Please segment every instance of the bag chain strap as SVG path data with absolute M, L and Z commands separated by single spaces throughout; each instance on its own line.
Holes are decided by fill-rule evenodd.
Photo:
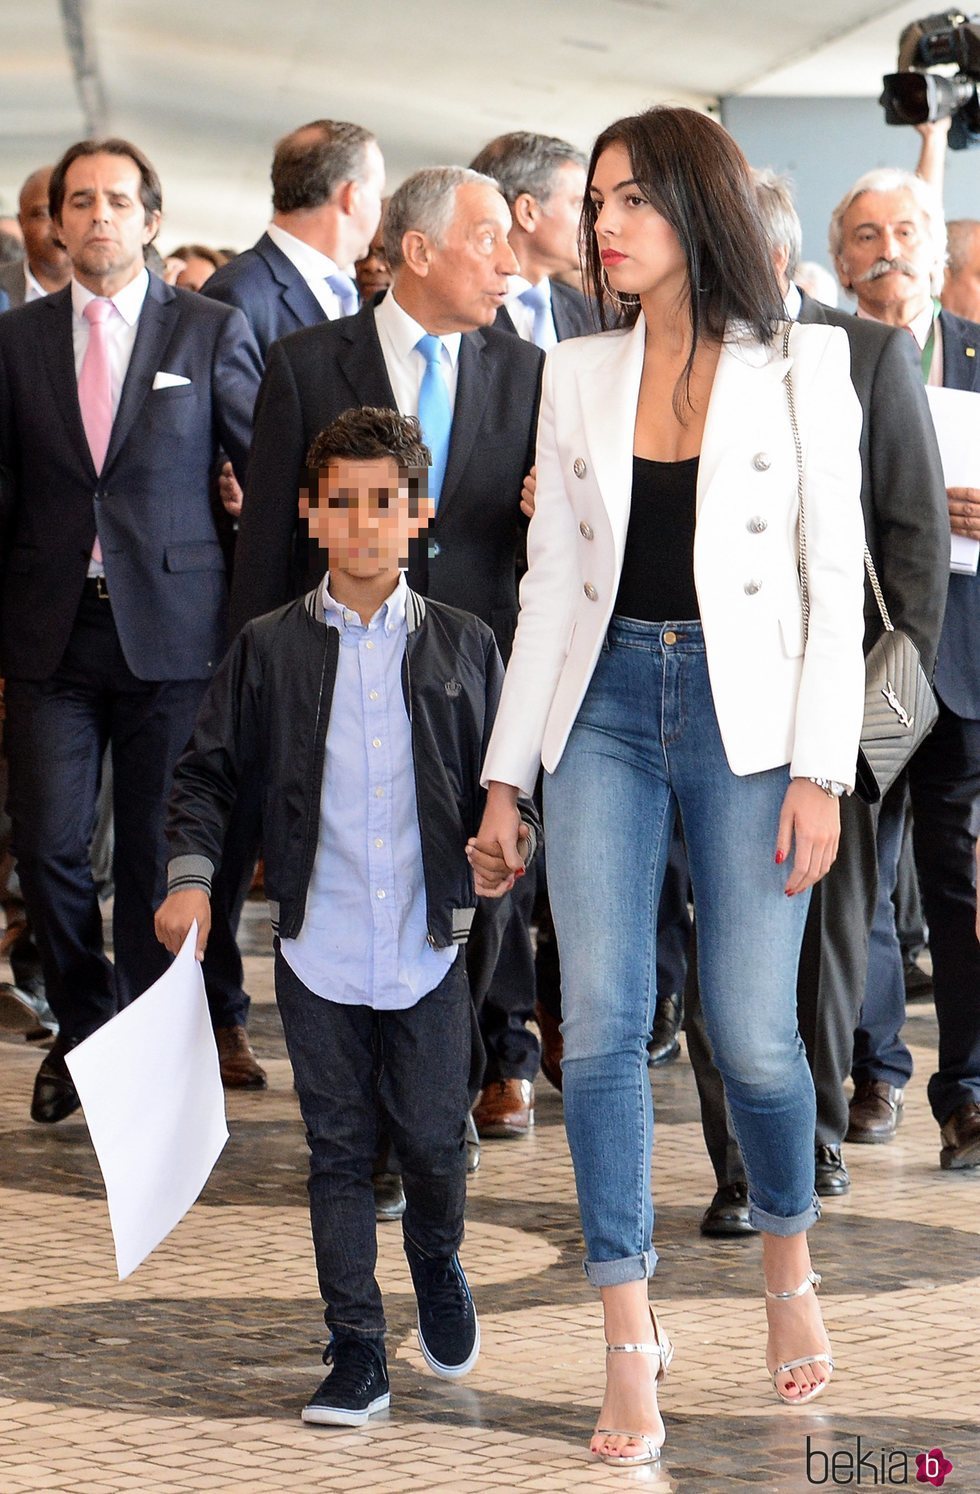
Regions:
M 788 372 L 786 378 L 787 398 L 796 454 L 799 516 L 799 565 L 804 641 L 808 635 L 810 606 L 807 556 L 802 445 L 797 420 L 792 373 Z M 864 553 L 864 563 L 885 631 L 895 631 L 888 611 L 870 550 L 865 542 Z M 783 334 L 783 358 L 788 359 L 792 323 L 787 323 Z

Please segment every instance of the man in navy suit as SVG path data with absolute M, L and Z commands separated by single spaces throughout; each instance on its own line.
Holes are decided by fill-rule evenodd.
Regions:
M 579 224 L 586 181 L 586 157 L 571 144 L 558 138 L 521 131 L 502 135 L 489 142 L 471 162 L 471 168 L 496 180 L 513 217 L 509 240 L 520 270 L 512 277 L 508 297 L 493 325 L 500 330 L 515 332 L 545 350 L 563 340 L 599 330 L 592 303 L 580 292 L 552 277 L 570 270 L 579 271 Z
M 164 284 L 145 270 L 143 251 L 159 229 L 160 181 L 144 154 L 124 140 L 83 141 L 67 150 L 51 176 L 51 214 L 74 267 L 69 287 L 0 318 L 0 663 L 6 678 L 6 734 L 14 840 L 25 901 L 40 934 L 48 997 L 60 1024 L 59 1038 L 37 1074 L 31 1113 L 37 1121 L 56 1122 L 79 1105 L 63 1055 L 157 978 L 166 966 L 153 932 L 153 911 L 164 890 L 163 810 L 176 757 L 188 738 L 201 695 L 225 648 L 227 621 L 226 565 L 211 507 L 211 481 L 220 448 L 243 471 L 260 371 L 258 350 L 243 314 Z M 115 845 L 114 969 L 103 955 L 101 916 L 88 858 L 101 763 L 107 743 L 113 753 Z
M 952 573 L 933 680 L 939 700 L 939 721 L 911 761 L 909 772 L 916 857 L 933 962 L 935 1002 L 940 1031 L 938 1065 L 929 1082 L 929 1100 L 941 1130 L 940 1164 L 945 1170 L 980 1166 L 980 949 L 974 931 L 975 863 L 972 851 L 980 824 L 980 575 Z M 925 384 L 980 393 L 980 326 L 939 308 L 946 244 L 941 205 L 930 187 L 909 173 L 882 169 L 861 177 L 834 212 L 830 237 L 841 284 L 857 297 L 860 316 L 906 329 L 917 343 Z M 904 1086 L 912 1070 L 911 1056 L 899 1033 L 904 1019 L 904 982 L 890 902 L 900 845 L 902 816 L 885 798 L 879 823 L 879 892 L 865 1001 L 855 1036 L 849 1141 L 889 1141 L 900 1118 Z M 980 540 L 980 488 L 948 489 L 952 533 Z
M 345 122 L 318 120 L 298 128 L 277 143 L 272 166 L 273 216 L 268 228 L 255 245 L 218 270 L 203 286 L 204 295 L 241 309 L 249 320 L 264 361 L 273 342 L 291 332 L 353 313 L 358 307 L 357 289 L 350 272 L 354 261 L 364 256 L 378 225 L 385 182 L 384 161 L 376 139 L 363 127 Z

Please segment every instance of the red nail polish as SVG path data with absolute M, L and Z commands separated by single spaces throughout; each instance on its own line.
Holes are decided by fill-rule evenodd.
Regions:
M 791 897 L 794 895 L 793 891 L 787 889 L 785 894 L 787 897 Z
M 777 850 L 774 858 L 776 865 L 781 865 L 786 859 L 785 853 L 781 850 Z

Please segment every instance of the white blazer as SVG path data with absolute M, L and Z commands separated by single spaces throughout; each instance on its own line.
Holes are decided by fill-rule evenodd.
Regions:
M 841 328 L 793 325 L 790 359 L 732 328 L 719 358 L 706 418 L 698 473 L 694 571 L 714 703 L 729 766 L 739 776 L 789 763 L 793 776 L 829 778 L 853 785 L 863 706 L 863 518 L 860 503 L 860 407 L 849 377 L 849 345 Z M 521 587 L 519 623 L 482 776 L 533 791 L 539 763 L 551 772 L 557 766 L 598 659 L 618 590 L 631 501 L 634 429 L 646 329 L 642 314 L 633 329 L 568 340 L 547 353 L 538 431 L 536 508 L 528 533 L 529 568 Z M 810 616 L 805 655 L 798 566 L 799 514 L 796 458 L 784 381 L 791 367 L 804 461 Z

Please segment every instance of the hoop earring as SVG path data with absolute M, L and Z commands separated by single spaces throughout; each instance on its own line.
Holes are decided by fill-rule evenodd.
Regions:
M 611 300 L 624 309 L 632 309 L 639 304 L 639 296 L 633 293 L 628 293 L 628 298 L 624 298 L 614 291 L 609 283 L 608 275 L 604 264 L 600 269 L 600 280 L 604 290 Z

